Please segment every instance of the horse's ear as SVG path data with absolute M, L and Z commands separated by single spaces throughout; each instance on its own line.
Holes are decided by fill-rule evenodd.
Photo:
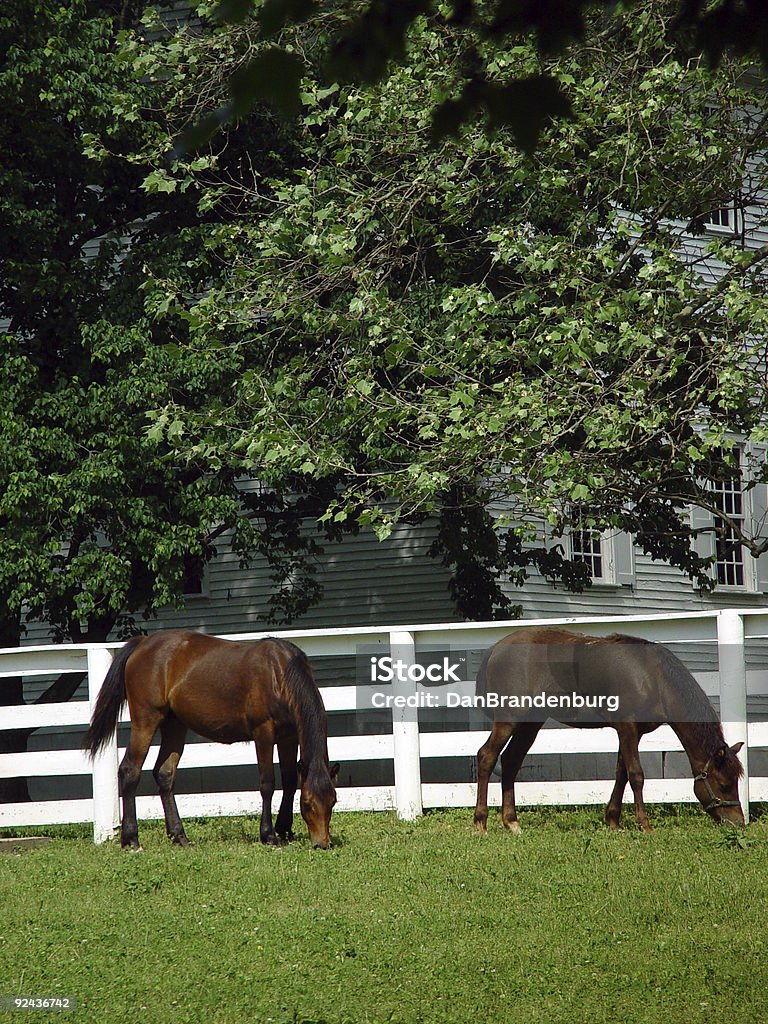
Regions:
M 304 761 L 300 759 L 297 763 L 297 768 L 298 774 L 300 779 L 303 779 L 305 774 L 305 766 Z
M 330 767 L 330 774 L 331 780 L 335 783 L 338 777 L 339 772 L 340 768 L 340 764 L 337 762 Z
M 743 746 L 743 742 L 740 742 L 733 745 L 729 748 L 725 745 L 722 746 L 715 752 L 713 760 L 718 765 L 722 764 L 729 752 L 735 756 L 739 753 Z

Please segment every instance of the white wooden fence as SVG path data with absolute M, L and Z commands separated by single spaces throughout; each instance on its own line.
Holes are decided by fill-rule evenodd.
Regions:
M 565 625 L 574 630 L 603 635 L 619 630 L 663 643 L 710 645 L 717 650 L 718 672 L 696 675 L 708 695 L 718 695 L 727 742 L 745 742 L 741 757 L 746 769 L 741 789 L 742 804 L 768 799 L 768 777 L 749 777 L 749 748 L 768 747 L 768 722 L 747 722 L 747 695 L 768 695 L 768 665 L 748 672 L 744 641 L 768 639 L 768 610 L 727 610 L 671 616 L 657 615 L 425 625 L 240 634 L 227 639 L 254 640 L 271 634 L 294 640 L 311 659 L 329 655 L 354 656 L 361 645 L 414 662 L 419 650 L 486 648 L 514 629 L 535 624 Z M 391 733 L 330 737 L 329 758 L 343 762 L 386 759 L 394 762 L 394 785 L 339 789 L 337 811 L 394 809 L 400 818 L 413 819 L 426 807 L 473 806 L 475 786 L 470 782 L 421 784 L 421 759 L 473 756 L 488 735 L 486 731 L 421 732 L 413 714 L 393 709 Z M 0 827 L 93 821 L 95 842 L 111 838 L 119 821 L 117 769 L 122 752 L 114 739 L 92 763 L 80 749 L 36 751 L 0 755 L 0 778 L 92 775 L 93 798 L 0 804 Z M 8 676 L 41 677 L 70 672 L 87 672 L 89 701 L 0 707 L 0 730 L 86 725 L 117 644 L 39 646 L 0 650 L 0 687 Z M 603 803 L 612 785 L 603 781 L 522 782 L 517 785 L 518 805 Z M 616 731 L 609 729 L 544 729 L 537 738 L 531 754 L 601 753 L 617 751 Z M 258 791 L 181 795 L 177 798 L 182 817 L 251 814 L 261 811 Z M 252 744 L 194 743 L 187 746 L 181 768 L 253 765 L 254 753 Z M 648 802 L 694 801 L 691 778 L 647 779 L 645 792 Z M 355 684 L 321 688 L 328 714 L 357 710 Z M 641 751 L 678 751 L 682 749 L 672 729 L 665 725 L 643 739 Z M 159 797 L 138 798 L 139 818 L 162 818 Z M 500 803 L 500 785 L 491 783 L 489 801 Z M 153 766 L 158 747 L 151 748 L 145 766 Z

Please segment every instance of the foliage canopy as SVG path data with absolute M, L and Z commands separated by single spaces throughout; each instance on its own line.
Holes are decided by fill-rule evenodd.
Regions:
M 534 523 L 545 521 L 557 536 L 573 524 L 630 531 L 643 549 L 708 584 L 706 569 L 691 549 L 689 506 L 714 507 L 704 478 L 725 474 L 735 441 L 764 442 L 765 392 L 762 373 L 766 312 L 759 202 L 764 186 L 765 116 L 755 105 L 747 62 L 724 57 L 716 69 L 682 50 L 669 31 L 674 5 L 653 2 L 614 17 L 607 33 L 598 17 L 587 24 L 583 43 L 548 61 L 547 71 L 568 94 L 574 117 L 547 127 L 534 154 L 523 154 L 507 131 L 466 125 L 459 137 L 430 145 L 431 110 L 453 88 L 463 49 L 439 18 L 418 18 L 409 25 L 408 59 L 377 85 L 364 89 L 323 79 L 323 54 L 338 25 L 332 13 L 278 37 L 301 65 L 301 116 L 295 125 L 277 121 L 263 105 L 244 115 L 195 163 L 166 161 L 179 130 L 205 104 L 225 102 L 232 73 L 251 65 L 264 45 L 250 21 L 205 33 L 177 33 L 152 47 L 133 42 L 136 67 L 165 85 L 165 138 L 146 186 L 194 195 L 207 222 L 206 240 L 193 265 L 155 275 L 147 301 L 187 353 L 243 352 L 244 368 L 227 408 L 199 408 L 174 398 L 159 409 L 152 433 L 196 463 L 245 469 L 273 487 L 314 488 L 323 480 L 332 496 L 320 520 L 328 524 L 372 526 L 384 537 L 397 519 L 439 515 L 442 524 L 435 549 L 453 568 L 458 608 L 477 617 L 510 612 L 498 580 L 505 573 L 520 582 L 530 564 L 578 588 L 584 572 L 534 542 Z M 541 55 L 526 42 L 493 52 L 487 71 L 500 81 L 541 74 Z M 713 210 L 731 208 L 741 229 L 719 234 L 704 231 Z M 746 527 L 741 538 L 755 555 L 766 548 Z M 760 457 L 746 468 L 750 481 L 764 473 Z
M 235 549 L 246 559 L 259 547 L 269 554 L 278 575 L 311 545 L 298 534 L 297 516 L 281 516 L 281 499 L 273 493 L 242 495 L 235 472 L 216 472 L 176 458 L 175 448 L 147 434 L 146 411 L 173 396 L 191 406 L 224 403 L 243 366 L 238 356 L 181 354 L 165 334 L 160 319 L 145 312 L 146 261 L 171 268 L 173 274 L 203 247 L 196 200 L 150 188 L 138 153 L 157 145 L 157 116 L 140 117 L 136 112 L 154 109 L 156 88 L 134 73 L 132 58 L 118 45 L 121 15 L 135 25 L 139 5 L 85 2 L 28 4 L 14 0 L 0 13 L 0 95 L 4 112 L 0 133 L 4 154 L 0 175 L 0 593 L 0 645 L 15 646 L 25 617 L 49 621 L 55 639 L 104 640 L 113 629 L 132 631 L 135 619 L 182 597 L 186 576 L 213 555 L 216 539 L 231 526 Z M 300 607 L 311 595 L 311 576 L 290 595 Z M 264 511 L 275 519 L 264 542 Z M 280 614 L 281 591 L 276 587 L 276 612 Z
M 327 77 L 326 53 L 347 22 L 345 4 L 296 25 L 276 13 L 265 43 L 255 20 L 216 24 L 214 3 L 196 3 L 196 17 L 180 27 L 161 9 L 133 30 L 134 7 L 107 3 L 36 4 L 36 18 L 16 0 L 0 16 L 4 153 L 0 207 L 0 314 L 7 322 L 0 365 L 0 570 L 6 643 L 18 636 L 21 609 L 51 622 L 57 637 L 97 639 L 168 601 L 179 600 L 189 562 L 203 563 L 227 529 L 241 558 L 266 556 L 275 572 L 274 616 L 290 617 L 318 596 L 310 562 L 317 543 L 300 525 L 314 517 L 328 539 L 367 526 L 384 538 L 397 520 L 439 517 L 434 553 L 451 566 L 458 610 L 471 618 L 511 613 L 504 577 L 520 582 L 531 565 L 578 588 L 585 572 L 537 541 L 534 527 L 543 520 L 556 535 L 575 523 L 631 531 L 644 550 L 708 581 L 690 546 L 689 504 L 711 507 L 711 493 L 698 481 L 722 471 L 721 454 L 740 440 L 764 443 L 765 250 L 741 226 L 761 227 L 766 117 L 755 106 L 750 63 L 724 54 L 716 68 L 690 53 L 671 29 L 676 5 L 651 2 L 584 19 L 581 42 L 543 59 L 540 42 L 475 40 L 488 82 L 551 80 L 569 101 L 570 120 L 542 120 L 537 150 L 526 155 L 500 115 L 492 132 L 472 121 L 432 145 L 432 111 L 454 95 L 466 69 L 466 31 L 436 8 L 407 19 L 407 61 L 386 63 L 391 73 L 366 89 Z M 178 135 L 209 110 L 235 115 L 203 152 L 180 155 Z M 275 75 L 297 83 L 298 118 L 285 123 L 264 102 Z M 712 236 L 703 230 L 711 211 L 728 206 L 739 230 Z M 761 537 L 743 536 L 754 555 L 766 547 Z M 271 78 L 249 73 L 271 59 Z

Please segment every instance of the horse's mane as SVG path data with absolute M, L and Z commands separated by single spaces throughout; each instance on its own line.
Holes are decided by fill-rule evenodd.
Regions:
M 533 628 L 528 630 L 524 629 L 520 632 L 520 635 L 526 634 L 533 637 L 532 643 L 569 643 L 580 645 L 628 644 L 633 643 L 638 645 L 657 646 L 654 642 L 638 637 L 618 633 L 600 637 L 579 633 L 557 627 Z
M 620 643 L 634 643 L 640 645 L 656 646 L 653 641 L 630 635 L 615 633 L 617 634 L 611 634 L 603 638 L 598 638 L 598 642 L 611 643 L 611 644 Z
M 313 787 L 316 791 L 334 788 L 327 769 L 327 721 L 325 709 L 307 657 L 300 648 L 288 641 L 281 640 L 276 642 L 285 648 L 291 656 L 284 673 L 286 685 L 284 696 L 296 720 L 302 745 L 302 758 Z
M 724 737 L 721 723 L 709 699 L 690 671 L 677 656 L 662 645 L 642 638 L 621 634 L 612 634 L 599 641 L 612 644 L 631 643 L 648 646 L 664 665 L 666 678 L 674 685 L 691 713 L 689 727 L 694 741 L 698 743 L 707 757 L 712 758 L 716 753 L 724 748 L 726 752 L 722 767 L 730 775 L 741 777 L 744 771 L 743 766 L 736 755 L 732 752 Z

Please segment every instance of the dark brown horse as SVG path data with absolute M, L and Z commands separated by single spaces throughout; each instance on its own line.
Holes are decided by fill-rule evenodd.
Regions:
M 607 825 L 618 828 L 624 791 L 628 780 L 633 791 L 636 821 L 643 831 L 651 831 L 643 801 L 644 776 L 638 750 L 639 739 L 665 722 L 675 731 L 688 757 L 694 778 L 694 792 L 704 808 L 716 820 L 745 825 L 738 794 L 738 781 L 744 770 L 737 757 L 741 742 L 729 748 L 712 705 L 688 669 L 665 647 L 636 637 L 617 635 L 598 638 L 549 627 L 526 627 L 506 636 L 487 652 L 478 675 L 477 694 L 486 698 L 486 706 L 496 704 L 492 734 L 478 752 L 478 786 L 474 820 L 478 831 L 486 831 L 488 814 L 487 795 L 489 777 L 502 750 L 502 822 L 509 831 L 519 832 L 514 787 L 518 771 L 547 717 L 579 727 L 612 726 L 618 732 L 619 746 L 615 784 L 604 814 Z
M 184 747 L 186 732 L 190 728 L 208 739 L 225 743 L 254 740 L 259 768 L 262 805 L 260 837 L 265 844 L 292 839 L 293 799 L 300 780 L 300 808 L 314 846 L 325 849 L 331 845 L 329 822 L 336 799 L 334 783 L 339 766 L 330 767 L 327 752 L 327 717 L 307 656 L 293 644 L 273 637 L 252 643 L 227 641 L 187 630 L 171 630 L 134 638 L 118 651 L 101 688 L 84 745 L 93 756 L 115 731 L 121 706 L 127 699 L 131 720 L 130 740 L 118 773 L 123 804 L 121 846 L 139 849 L 135 795 L 142 767 L 156 730 L 160 728 L 161 746 L 154 773 L 163 805 L 167 834 L 178 845 L 188 845 L 173 793 L 176 770 Z M 283 788 L 282 801 L 273 830 L 271 804 L 275 786 L 273 749 L 277 745 Z M 299 746 L 303 760 L 297 762 Z

